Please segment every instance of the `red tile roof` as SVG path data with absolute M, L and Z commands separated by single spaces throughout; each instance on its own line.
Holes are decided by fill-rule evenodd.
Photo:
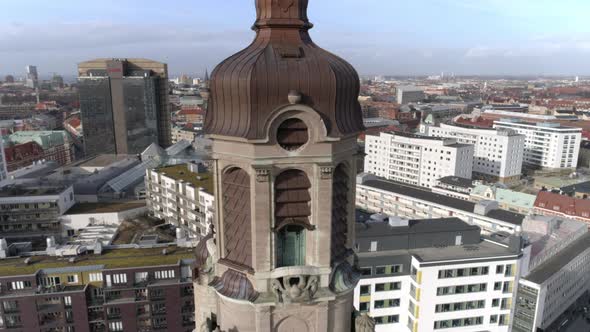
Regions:
M 558 213 L 583 218 L 590 218 L 590 200 L 581 199 L 546 191 L 541 191 L 537 196 L 534 206 L 537 208 L 548 210 Z
M 78 128 L 80 126 L 81 122 L 81 120 L 77 117 L 73 117 L 69 119 L 68 118 L 67 123 L 74 128 Z
M 204 113 L 203 109 L 199 108 L 184 108 L 177 114 L 180 115 L 204 115 Z
M 489 119 L 485 119 L 481 117 L 478 117 L 474 119 L 464 118 L 460 117 L 455 120 L 456 123 L 481 128 L 493 128 L 494 121 Z

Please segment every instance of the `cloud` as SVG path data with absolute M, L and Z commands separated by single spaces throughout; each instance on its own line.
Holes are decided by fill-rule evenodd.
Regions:
M 87 49 L 97 49 L 116 46 L 152 45 L 154 48 L 172 44 L 197 44 L 217 46 L 223 44 L 232 44 L 242 42 L 247 38 L 242 31 L 205 32 L 197 27 L 180 27 L 176 25 L 136 25 L 106 22 L 86 22 L 88 23 L 24 24 L 16 23 L 0 24 L 0 43 L 3 47 L 0 52 L 8 53 L 23 52 L 56 51 L 67 52 L 72 50 Z

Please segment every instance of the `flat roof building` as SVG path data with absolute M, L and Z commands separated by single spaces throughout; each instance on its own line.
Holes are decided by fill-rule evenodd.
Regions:
M 524 156 L 523 163 L 530 166 L 546 169 L 574 169 L 577 167 L 581 141 L 582 129 L 573 127 L 565 127 L 558 123 L 546 122 L 533 123 L 515 119 L 502 119 L 494 122 L 494 128 L 499 129 L 509 129 L 525 136 Z
M 474 145 L 473 170 L 474 176 L 490 181 L 509 182 L 519 181 L 522 172 L 523 156 L 525 144 L 525 136 L 518 134 L 512 130 L 499 130 L 478 128 L 457 124 L 453 125 L 447 124 L 441 124 L 438 126 L 432 126 L 424 124 L 420 128 L 420 132 L 428 136 L 455 138 L 461 143 Z
M 466 178 L 471 178 L 474 150 L 473 146 L 459 143 L 454 139 L 428 137 L 399 132 L 392 132 L 388 133 L 382 133 L 378 136 L 367 135 L 365 139 L 365 158 L 364 171 L 388 179 L 429 188 L 435 186 L 437 180 L 444 177 L 451 176 Z
M 126 154 L 139 154 L 153 142 L 165 147 L 171 146 L 171 129 L 170 114 L 168 110 L 168 72 L 166 64 L 145 59 L 97 59 L 91 61 L 83 62 L 78 65 L 81 118 L 83 127 L 85 152 L 87 156 L 109 153 Z
M 512 303 L 516 290 L 522 259 L 520 241 L 515 241 L 510 245 L 482 238 L 479 227 L 467 223 L 457 218 L 414 220 L 406 220 L 393 217 L 383 221 L 372 221 L 356 224 L 356 243 L 359 265 L 362 274 L 361 279 L 355 290 L 354 304 L 356 309 L 370 315 L 376 322 L 375 331 L 423 332 L 441 329 L 473 327 L 479 331 L 510 331 Z
M 427 219 L 456 217 L 470 224 L 479 226 L 484 234 L 491 234 L 499 232 L 505 232 L 509 234 L 513 234 L 520 231 L 525 215 L 500 209 L 498 203 L 493 201 L 481 201 L 476 203 L 457 198 L 435 193 L 425 189 L 397 182 L 380 179 L 374 176 L 366 174 L 360 174 L 357 178 L 356 207 L 372 213 L 380 213 L 391 216 L 397 216 L 410 219 Z

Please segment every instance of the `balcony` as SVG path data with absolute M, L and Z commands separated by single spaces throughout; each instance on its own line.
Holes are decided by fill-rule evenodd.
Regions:
M 88 315 L 88 318 L 89 322 L 95 322 L 104 321 L 104 312 L 100 311 L 90 311 Z

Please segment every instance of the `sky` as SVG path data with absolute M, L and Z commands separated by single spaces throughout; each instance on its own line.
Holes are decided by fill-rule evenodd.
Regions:
M 590 75 L 590 0 L 310 0 L 309 17 L 315 27 L 310 33 L 317 44 L 351 62 L 362 75 L 431 75 L 443 72 L 463 75 Z M 144 57 L 168 63 L 171 75 L 183 73 L 200 76 L 206 69 L 212 70 L 220 61 L 248 45 L 254 36 L 251 27 L 255 19 L 254 0 L 104 0 L 96 1 L 74 0 L 3 0 L 0 12 L 0 75 L 11 74 L 22 77 L 26 64 L 37 65 L 41 76 L 56 72 L 69 77 L 75 75 L 77 63 L 99 57 L 119 58 Z

